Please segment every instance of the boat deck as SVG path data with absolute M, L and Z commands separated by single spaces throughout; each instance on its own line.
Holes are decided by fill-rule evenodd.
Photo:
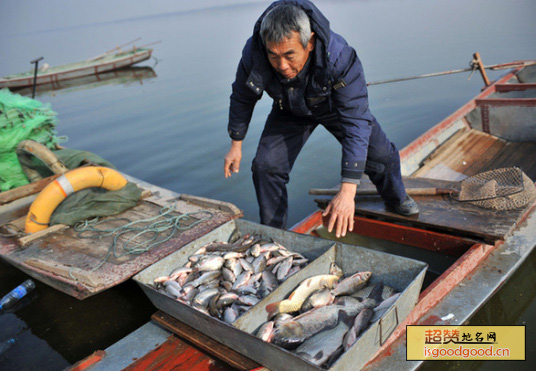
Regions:
M 473 129 L 466 128 L 459 131 L 434 153 L 428 158 L 426 162 L 413 176 L 448 180 L 459 180 L 464 176 L 470 176 L 494 169 L 516 166 L 520 168 L 532 179 L 536 179 L 536 162 L 532 154 L 536 154 L 536 142 L 515 142 L 507 141 L 492 135 Z

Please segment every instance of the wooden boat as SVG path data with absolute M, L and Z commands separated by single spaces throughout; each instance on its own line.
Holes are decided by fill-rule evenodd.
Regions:
M 475 313 L 506 281 L 529 255 L 536 245 L 536 203 L 531 203 L 520 209 L 501 211 L 485 209 L 475 205 L 455 201 L 447 195 L 414 197 L 420 208 L 419 216 L 404 217 L 388 212 L 379 197 L 364 197 L 356 203 L 355 232 L 348 237 L 362 242 L 369 239 L 402 243 L 408 248 L 388 251 L 403 256 L 419 250 L 451 256 L 454 260 L 442 269 L 436 266 L 433 259 L 429 260 L 430 269 L 441 274 L 422 292 L 415 308 L 398 327 L 364 369 L 414 369 L 423 361 L 406 361 L 406 325 L 461 325 L 467 322 Z M 481 93 L 450 116 L 416 139 L 400 152 L 405 187 L 448 187 L 465 177 L 498 168 L 519 167 L 534 181 L 536 176 L 536 67 L 521 64 L 485 88 Z M 317 211 L 295 226 L 294 231 L 336 239 L 327 233 L 321 211 Z M 317 203 L 322 209 L 329 200 L 318 199 Z M 417 253 L 422 260 L 427 256 Z
M 35 87 L 35 93 L 37 97 L 47 93 L 52 94 L 77 91 L 95 88 L 102 86 L 117 85 L 121 84 L 126 85 L 137 83 L 143 84 L 144 80 L 155 78 L 157 75 L 152 67 L 148 67 L 135 66 L 131 67 L 127 67 L 97 74 L 89 75 L 84 76 L 67 80 L 63 80 L 40 84 Z M 33 85 L 20 88 L 11 88 L 10 90 L 18 94 L 25 96 L 31 96 L 33 91 Z
M 400 323 L 365 367 L 369 369 L 415 369 L 421 361 L 406 361 L 405 326 L 411 324 L 462 325 L 505 283 L 536 246 L 536 202 L 519 209 L 502 212 L 491 211 L 472 204 L 455 202 L 448 195 L 414 196 L 421 210 L 418 216 L 404 217 L 388 212 L 378 196 L 361 197 L 356 204 L 355 231 L 343 241 L 374 249 L 380 242 L 382 251 L 424 260 L 437 278 L 429 278 L 415 308 L 404 321 Z M 536 67 L 518 63 L 516 67 L 486 88 L 476 97 L 404 148 L 400 154 L 407 187 L 442 187 L 450 185 L 462 176 L 470 176 L 490 169 L 518 166 L 532 179 L 536 179 L 536 166 L 533 160 L 536 150 Z M 73 370 L 94 369 L 169 370 L 180 367 L 196 370 L 212 368 L 215 361 L 219 369 L 252 369 L 260 365 L 204 336 L 177 319 L 158 311 L 149 323 L 109 348 L 95 353 L 75 366 Z M 26 262 L 31 255 L 45 252 L 57 243 L 56 233 L 32 241 L 21 250 L 9 239 L 0 239 L 2 258 L 31 275 L 39 274 L 52 286 L 80 297 L 91 295 L 87 283 L 81 288 L 65 275 L 78 272 L 69 268 L 73 262 L 64 260 L 59 269 L 43 265 L 39 268 Z M 292 228 L 294 232 L 336 239 L 326 231 L 320 209 Z M 155 198 L 146 200 L 158 205 L 178 195 L 167 195 L 164 189 L 154 189 Z M 227 204 L 227 214 L 220 217 L 218 223 L 240 216 L 237 210 Z M 95 246 L 76 247 L 77 256 L 94 254 Z M 139 261 L 125 266 L 136 266 L 117 282 L 141 268 Z M 162 257 L 172 251 L 168 245 L 156 253 Z M 329 199 L 321 198 L 316 201 L 320 207 L 325 206 Z M 150 185 L 138 182 L 142 188 L 152 189 Z M 211 204 L 201 200 L 195 207 Z M 66 243 L 58 251 L 74 245 Z M 187 199 L 184 209 L 192 207 Z M 438 262 L 436 255 L 446 258 Z M 106 252 L 99 248 L 98 255 Z M 110 272 L 121 270 L 111 267 Z M 69 232 L 59 231 L 68 237 Z M 178 243 L 187 243 L 188 238 Z M 106 281 L 102 288 L 109 287 Z
M 416 369 L 423 361 L 406 361 L 406 325 L 464 325 L 513 274 L 536 246 L 536 203 L 532 202 L 521 209 L 497 212 L 466 203 L 455 202 L 447 195 L 414 196 L 420 208 L 420 215 L 412 217 L 404 217 L 388 212 L 378 196 L 361 197 L 356 204 L 355 231 L 341 240 L 374 249 L 380 243 L 380 250 L 427 261 L 432 274 L 420 296 L 415 308 L 395 330 L 365 367 L 366 370 L 385 369 Z M 519 65 L 485 88 L 481 93 L 450 116 L 416 139 L 400 152 L 405 183 L 408 187 L 443 187 L 451 185 L 462 177 L 501 167 L 519 166 L 532 180 L 536 178 L 536 85 L 536 66 Z M 73 368 L 78 371 L 92 365 L 98 369 L 114 366 L 113 360 L 127 362 L 129 370 L 166 369 L 183 366 L 193 369 L 205 369 L 216 362 L 218 368 L 227 369 L 218 362 L 225 360 L 231 369 L 247 370 L 262 366 L 196 332 L 186 324 L 162 312 L 157 312 L 150 323 L 104 352 L 94 354 Z M 327 233 L 320 209 L 292 227 L 292 231 L 336 240 L 335 235 Z M 176 335 L 169 337 L 167 332 L 160 336 L 159 346 L 138 350 L 135 362 L 128 361 L 129 354 L 123 352 L 125 344 L 134 344 L 149 333 L 162 330 L 161 326 Z M 322 209 L 330 199 L 322 198 L 316 201 Z M 439 262 L 434 256 L 444 257 Z M 365 182 L 364 188 L 373 186 Z M 196 345 L 189 347 L 185 341 Z M 179 353 L 181 357 L 169 356 Z
M 130 66 L 148 59 L 151 57 L 152 49 L 148 48 L 132 48 L 131 50 L 108 54 L 87 60 L 38 70 L 35 85 L 48 84 L 55 84 L 60 81 L 78 78 L 89 75 L 97 75 L 101 73 Z M 0 88 L 20 88 L 34 85 L 34 70 L 28 72 L 11 75 L 0 78 Z

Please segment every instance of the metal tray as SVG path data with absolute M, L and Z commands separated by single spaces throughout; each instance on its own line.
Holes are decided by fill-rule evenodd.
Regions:
M 232 220 L 142 271 L 133 278 L 138 284 L 156 307 L 228 347 L 273 370 L 323 370 L 291 352 L 270 343 L 266 343 L 253 335 L 259 326 L 268 319 L 265 305 L 286 298 L 302 280 L 315 275 L 328 273 L 331 262 L 336 262 L 346 274 L 367 270 L 372 271 L 371 283 L 381 282 L 402 292 L 398 300 L 380 320 L 370 325 L 368 329 L 348 351 L 343 354 L 331 368 L 333 370 L 352 370 L 361 368 L 375 353 L 400 322 L 410 313 L 417 301 L 427 267 L 425 263 L 364 248 L 345 244 L 336 244 L 332 241 L 273 228 L 242 220 Z M 215 240 L 227 240 L 236 228 L 242 233 L 255 233 L 272 238 L 289 249 L 300 253 L 312 261 L 304 268 L 289 278 L 273 292 L 230 325 L 210 316 L 206 315 L 155 290 L 152 284 L 154 277 L 164 274 L 168 274 L 170 270 L 185 263 L 190 255 L 201 246 Z

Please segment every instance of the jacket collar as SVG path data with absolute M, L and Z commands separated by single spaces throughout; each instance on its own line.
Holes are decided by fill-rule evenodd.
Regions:
M 315 41 L 315 47 L 309 60 L 313 59 L 315 63 L 309 67 L 316 80 L 324 84 L 329 76 L 328 69 L 328 54 L 327 49 L 330 39 L 330 27 L 329 22 L 316 6 L 311 2 L 307 0 L 281 0 L 273 3 L 265 10 L 255 24 L 252 39 L 253 67 L 248 79 L 248 85 L 255 86 L 263 90 L 272 77 L 274 72 L 268 61 L 266 51 L 260 35 L 260 28 L 262 21 L 267 13 L 276 6 L 283 3 L 296 5 L 300 7 L 305 11 L 309 18 L 311 23 L 311 27 L 316 36 Z

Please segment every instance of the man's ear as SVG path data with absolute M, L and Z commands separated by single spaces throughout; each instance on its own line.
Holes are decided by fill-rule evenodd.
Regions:
M 308 42 L 307 47 L 308 51 L 310 52 L 314 50 L 315 42 L 315 36 L 314 32 L 311 32 L 311 36 Z

